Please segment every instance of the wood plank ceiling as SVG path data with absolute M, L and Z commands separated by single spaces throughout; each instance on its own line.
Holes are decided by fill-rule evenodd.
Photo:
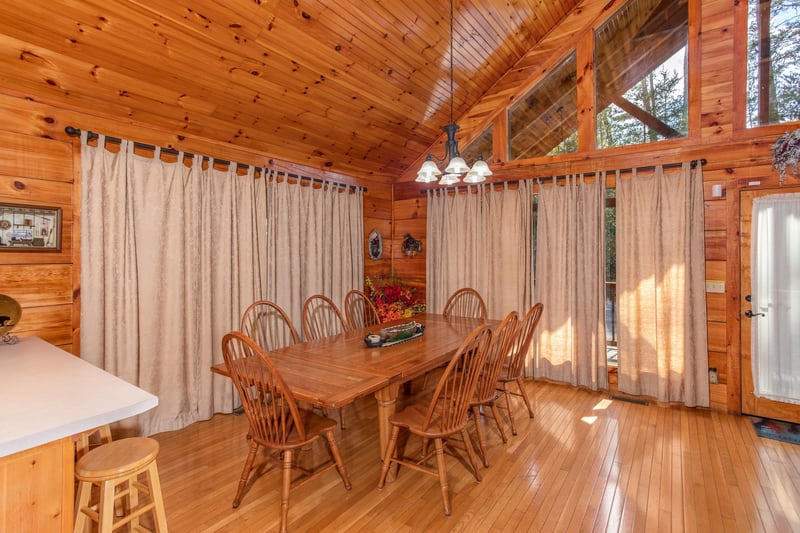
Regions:
M 0 91 L 98 116 L 151 127 L 180 136 L 209 139 L 268 154 L 279 160 L 346 175 L 393 181 L 439 138 L 450 114 L 449 39 L 449 3 L 444 0 L 173 0 L 155 3 L 149 0 L 28 0 L 21 2 L 0 2 Z M 455 0 L 454 115 L 457 120 L 576 6 L 578 0 Z

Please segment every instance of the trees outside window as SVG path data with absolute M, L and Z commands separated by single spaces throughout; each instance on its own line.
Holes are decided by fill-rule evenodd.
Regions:
M 800 53 L 800 0 L 750 0 L 748 10 L 747 110 L 746 125 L 750 127 L 800 120 L 800 68 L 796 59 Z

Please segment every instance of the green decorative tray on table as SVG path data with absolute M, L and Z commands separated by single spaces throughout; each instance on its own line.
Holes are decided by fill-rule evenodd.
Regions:
M 365 343 L 370 347 L 388 347 L 423 335 L 425 326 L 414 321 L 406 323 L 383 328 L 377 333 L 368 334 L 365 338 Z

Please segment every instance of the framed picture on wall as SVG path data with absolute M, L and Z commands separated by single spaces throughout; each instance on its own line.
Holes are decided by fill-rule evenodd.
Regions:
M 61 250 L 61 231 L 62 221 L 61 208 L 30 205 L 12 204 L 0 202 L 0 252 L 6 251 L 25 252 L 53 251 L 57 252 Z

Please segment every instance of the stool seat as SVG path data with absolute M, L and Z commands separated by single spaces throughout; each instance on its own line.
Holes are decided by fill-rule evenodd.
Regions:
M 157 440 L 145 437 L 135 437 L 122 439 L 104 444 L 88 452 L 79 459 L 75 467 L 75 477 L 79 482 L 75 514 L 75 532 L 82 532 L 90 529 L 90 522 L 98 523 L 98 533 L 108 533 L 127 524 L 134 530 L 143 529 L 138 521 L 143 514 L 151 513 L 156 532 L 167 533 L 167 526 L 160 484 L 156 464 L 159 447 Z M 115 514 L 114 502 L 122 503 L 120 517 Z M 97 487 L 95 498 L 92 502 L 93 486 Z M 140 494 L 148 497 L 140 502 Z M 139 479 L 144 474 L 145 481 Z
M 151 438 L 143 437 L 133 437 L 110 442 L 87 452 L 76 464 L 75 473 L 79 480 L 98 481 L 123 476 L 140 469 L 156 459 L 159 451 L 159 445 L 157 441 Z

